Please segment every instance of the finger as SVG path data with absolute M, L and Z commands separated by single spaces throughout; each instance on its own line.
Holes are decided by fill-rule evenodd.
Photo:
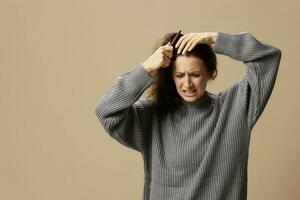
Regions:
M 165 46 L 170 46 L 170 42 L 171 44 L 170 40 Z
M 192 50 L 197 44 L 197 42 L 195 40 L 190 46 L 187 51 L 190 51 L 188 52 L 192 51 Z
M 196 44 L 197 42 L 197 37 L 196 37 L 192 35 L 191 34 L 190 40 L 186 43 L 185 47 L 182 52 L 182 54 L 185 54 L 191 46 Z
M 194 43 L 193 40 L 190 40 L 185 46 L 182 52 L 182 54 L 185 54 L 192 44 Z
M 186 35 L 181 36 L 177 42 L 175 46 L 175 48 L 178 48 L 182 41 L 182 40 L 188 36 L 188 34 L 184 34 Z
M 170 41 L 166 44 L 159 47 L 165 50 L 170 50 L 171 44 L 170 46 Z
M 180 44 L 180 45 L 177 51 L 179 53 L 181 53 L 185 46 L 189 40 L 189 38 L 184 38 Z
M 163 66 L 167 67 L 170 63 L 170 59 L 166 56 L 164 56 L 163 59 Z
M 161 47 L 166 51 L 172 52 L 173 50 L 173 46 L 170 45 L 170 42 L 169 42 L 165 45 Z
M 177 52 L 179 54 L 180 54 L 185 44 L 185 42 L 186 41 L 182 40 L 178 47 Z
M 191 40 L 191 44 L 190 42 L 189 47 L 188 46 L 186 51 L 191 51 L 199 42 L 198 38 L 196 37 L 195 37 Z
M 163 55 L 169 57 L 167 58 L 172 58 L 173 54 L 171 53 L 173 52 L 165 51 L 164 50 Z

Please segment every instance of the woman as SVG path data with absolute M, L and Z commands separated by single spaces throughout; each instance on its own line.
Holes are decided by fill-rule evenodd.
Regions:
M 143 155 L 145 179 L 143 200 L 210 200 L 247 200 L 247 177 L 248 155 L 251 130 L 263 111 L 274 87 L 282 52 L 277 48 L 259 41 L 250 32 L 242 32 L 234 34 L 219 32 L 206 32 L 182 34 L 175 47 L 170 46 L 170 41 L 175 37 L 175 33 L 166 34 L 152 55 L 143 62 L 138 64 L 131 70 L 119 76 L 115 85 L 98 101 L 95 112 L 106 131 L 115 139 L 127 147 L 134 149 Z M 217 63 L 215 53 L 226 55 L 231 58 L 243 62 L 247 68 L 245 76 L 228 88 L 216 94 L 206 91 L 207 81 L 215 79 L 217 72 Z M 152 87 L 147 99 L 140 98 L 146 89 Z

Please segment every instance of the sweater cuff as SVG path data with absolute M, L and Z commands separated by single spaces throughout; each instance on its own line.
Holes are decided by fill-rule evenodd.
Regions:
M 238 36 L 241 36 L 237 34 L 233 34 L 222 32 L 216 32 L 218 33 L 216 39 L 215 45 L 214 45 L 213 49 L 215 52 L 216 53 L 226 55 L 230 54 L 230 53 L 236 49 L 237 45 L 241 44 L 240 43 L 240 38 L 242 38 Z M 239 34 L 242 34 L 247 32 L 243 32 Z
M 134 86 L 143 90 L 150 86 L 155 80 L 144 68 L 142 64 L 139 64 L 135 65 L 132 71 L 126 73 L 135 84 L 134 85 Z

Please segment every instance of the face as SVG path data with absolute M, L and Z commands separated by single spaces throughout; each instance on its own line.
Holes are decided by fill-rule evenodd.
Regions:
M 172 73 L 172 77 L 175 83 L 178 94 L 186 101 L 191 102 L 195 101 L 203 95 L 205 91 L 207 83 L 210 78 L 204 66 L 203 60 L 194 56 L 190 56 L 188 57 L 184 55 L 179 55 L 174 62 Z

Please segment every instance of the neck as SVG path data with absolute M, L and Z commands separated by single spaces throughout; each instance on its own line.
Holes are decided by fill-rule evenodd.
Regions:
M 196 101 L 191 102 L 185 101 L 183 98 L 181 99 L 183 106 L 184 107 L 190 110 L 193 110 L 202 108 L 208 106 L 212 99 L 212 96 L 211 98 L 210 93 L 205 90 L 205 91 L 202 96 L 195 100 Z

